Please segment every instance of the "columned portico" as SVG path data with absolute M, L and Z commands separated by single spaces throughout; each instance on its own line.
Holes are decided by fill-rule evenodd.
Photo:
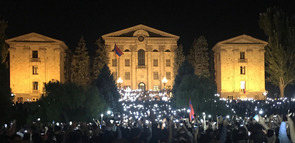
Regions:
M 104 35 L 102 37 L 105 41 L 110 60 L 109 66 L 112 73 L 117 75 L 123 79 L 122 87 L 129 87 L 132 89 L 139 89 L 140 85 L 144 85 L 145 90 L 161 90 L 162 86 L 161 80 L 167 75 L 170 75 L 166 85 L 172 87 L 175 75 L 173 74 L 174 51 L 177 46 L 178 36 L 171 34 L 140 24 L 135 26 Z M 112 63 L 115 58 L 115 55 L 113 51 L 115 43 L 124 54 L 120 56 L 118 65 Z

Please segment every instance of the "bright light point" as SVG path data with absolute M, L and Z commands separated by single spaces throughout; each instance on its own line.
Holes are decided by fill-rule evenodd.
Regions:
M 259 112 L 260 115 L 264 113 L 263 112 L 261 109 Z
M 228 115 L 225 117 L 229 119 L 231 117 Z
M 191 110 L 189 109 L 187 109 L 187 113 L 190 113 Z
M 72 125 L 72 121 L 71 122 L 70 120 L 69 125 Z
M 40 118 L 38 118 L 37 121 L 40 121 Z
M 111 114 L 111 110 L 110 112 L 108 109 L 107 114 Z
M 209 115 L 208 114 L 208 118 L 211 118 L 213 116 Z

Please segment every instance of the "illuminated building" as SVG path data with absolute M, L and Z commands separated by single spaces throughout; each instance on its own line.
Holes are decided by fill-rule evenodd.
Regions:
M 9 45 L 10 61 L 10 86 L 12 92 L 15 96 L 14 100 L 17 102 L 32 101 L 38 100 L 44 91 L 44 83 L 51 81 L 65 82 L 64 71 L 64 65 L 65 51 L 67 47 L 63 41 L 58 40 L 35 33 L 30 33 L 23 35 L 17 37 L 6 40 Z
M 265 73 L 264 48 L 267 44 L 267 42 L 246 35 L 242 35 L 224 41 L 218 42 L 213 48 L 214 53 L 215 73 L 215 79 L 217 86 L 217 90 L 222 98 L 237 99 L 249 98 L 258 99 L 263 99 L 265 98 L 263 94 L 265 91 Z
M 159 90 L 164 88 L 164 83 L 162 83 L 162 79 L 166 76 L 167 81 L 165 88 L 171 88 L 174 80 L 175 75 L 173 73 L 174 51 L 177 47 L 177 42 L 180 36 L 173 35 L 141 24 L 135 26 L 114 32 L 106 34 L 101 37 L 105 40 L 110 60 L 108 64 L 113 75 L 114 75 L 115 79 L 122 78 L 123 82 L 121 83 L 122 87 L 129 87 L 132 89 Z M 116 43 L 119 49 L 124 53 L 117 59 L 113 50 Z

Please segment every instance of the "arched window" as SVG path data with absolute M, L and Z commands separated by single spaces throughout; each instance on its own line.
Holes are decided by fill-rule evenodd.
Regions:
M 145 64 L 145 51 L 142 49 L 141 48 L 138 52 L 138 65 L 140 66 L 144 66 Z
M 154 49 L 153 52 L 158 52 L 158 50 Z
M 124 52 L 130 52 L 130 50 L 129 49 L 125 49 Z
M 171 51 L 167 49 L 166 51 L 165 49 L 165 52 L 169 52 Z

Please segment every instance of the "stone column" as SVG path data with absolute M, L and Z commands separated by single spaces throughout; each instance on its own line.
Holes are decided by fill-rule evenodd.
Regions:
M 164 53 L 165 45 L 160 45 L 159 47 L 160 55 L 160 59 L 159 57 L 160 61 L 160 71 L 159 76 L 160 86 L 161 84 L 160 89 L 162 90 L 163 89 L 162 80 L 162 79 L 165 75 L 164 76 L 165 72 L 164 74 L 165 70 L 164 71 L 165 66 L 165 60 Z
M 136 80 L 137 82 L 136 77 L 136 73 L 137 75 L 136 70 L 136 59 L 137 61 L 136 54 L 137 56 L 136 46 L 134 45 L 130 45 L 131 53 L 131 89 L 138 89 L 137 85 L 136 84 Z
M 152 84 L 151 86 L 152 82 L 152 59 L 151 55 L 152 49 L 152 45 L 148 45 L 147 48 L 147 90 L 152 89 Z

